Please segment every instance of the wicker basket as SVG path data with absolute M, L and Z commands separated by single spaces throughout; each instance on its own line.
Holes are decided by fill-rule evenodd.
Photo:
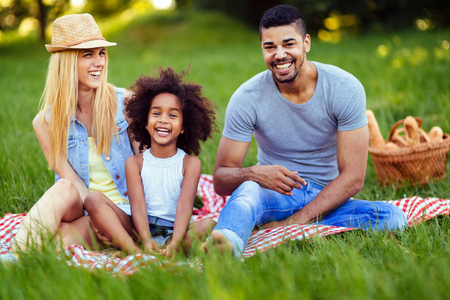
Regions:
M 390 132 L 389 139 L 385 142 L 393 142 L 402 147 L 395 150 L 391 150 L 369 147 L 369 153 L 371 154 L 377 176 L 378 184 L 382 186 L 394 185 L 401 186 L 416 185 L 421 186 L 432 180 L 437 180 L 445 177 L 446 173 L 447 154 L 449 150 L 450 138 L 449 134 L 444 134 L 443 142 L 431 143 L 422 136 L 420 145 L 406 147 L 400 144 L 398 139 L 395 139 L 395 135 L 403 130 L 396 129 L 400 124 L 404 124 L 402 119 L 394 124 Z M 421 118 L 416 118 L 420 127 L 422 123 Z

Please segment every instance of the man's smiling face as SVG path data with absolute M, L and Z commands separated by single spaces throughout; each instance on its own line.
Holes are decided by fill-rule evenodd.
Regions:
M 310 38 L 308 34 L 304 39 L 301 34 L 293 24 L 289 25 L 273 27 L 261 30 L 261 45 L 266 66 L 272 71 L 273 76 L 278 83 L 288 83 L 294 81 L 297 77 L 306 58 L 306 53 L 309 52 L 310 47 Z

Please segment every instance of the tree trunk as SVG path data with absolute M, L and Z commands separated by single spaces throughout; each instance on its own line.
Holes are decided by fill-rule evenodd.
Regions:
M 42 1 L 43 0 L 37 0 L 38 5 L 39 9 L 39 15 L 38 17 L 40 25 L 40 33 L 41 39 L 45 44 L 46 37 L 45 33 L 46 25 L 46 10 L 45 6 Z

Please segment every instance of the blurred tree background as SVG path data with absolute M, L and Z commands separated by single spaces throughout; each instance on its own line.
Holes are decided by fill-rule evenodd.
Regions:
M 297 7 L 303 15 L 307 24 L 309 31 L 316 32 L 325 28 L 332 31 L 338 24 L 327 24 L 327 20 L 331 16 L 343 16 L 339 21 L 343 26 L 356 26 L 361 30 L 380 29 L 387 30 L 396 29 L 400 27 L 409 27 L 415 23 L 417 19 L 422 19 L 430 26 L 446 27 L 450 25 L 450 2 L 447 0 L 347 0 L 343 1 L 333 0 L 218 0 L 191 0 L 194 5 L 206 9 L 220 10 L 227 13 L 252 25 L 258 25 L 261 17 L 265 10 L 277 4 L 288 4 Z M 183 3 L 190 0 L 179 0 Z
M 128 10 L 146 10 L 155 8 L 154 2 L 159 2 L 161 1 L 137 0 L 104 0 L 100 1 L 94 0 L 0 0 L 0 31 L 18 30 L 24 33 L 39 26 L 40 38 L 45 41 L 47 36 L 46 32 L 48 25 L 52 23 L 55 19 L 63 15 L 71 13 L 90 13 L 97 19 L 105 18 L 120 14 Z M 172 0 L 165 1 L 171 3 Z
M 17 30 L 24 32 L 39 28 L 40 37 L 43 41 L 50 35 L 45 33 L 50 23 L 58 17 L 70 13 L 90 12 L 96 18 L 107 18 L 130 10 L 139 11 L 158 8 L 171 9 L 188 9 L 193 8 L 206 11 L 219 11 L 240 20 L 254 28 L 258 26 L 260 18 L 266 9 L 278 4 L 289 4 L 298 8 L 304 16 L 309 32 L 318 35 L 321 40 L 332 42 L 336 42 L 340 40 L 342 34 L 355 34 L 368 31 L 379 31 L 386 32 L 414 26 L 421 30 L 431 30 L 435 28 L 444 28 L 450 26 L 450 0 L 348 0 L 344 1 L 332 0 L 104 0 L 100 1 L 94 0 L 0 0 L 0 35 L 6 31 Z

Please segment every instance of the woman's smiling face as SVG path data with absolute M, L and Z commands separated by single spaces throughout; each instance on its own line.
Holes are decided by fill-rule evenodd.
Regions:
M 103 46 L 102 48 L 98 48 L 81 50 L 78 55 L 78 89 L 86 91 L 87 90 L 97 89 L 100 86 L 102 74 L 106 61 L 106 50 Z

